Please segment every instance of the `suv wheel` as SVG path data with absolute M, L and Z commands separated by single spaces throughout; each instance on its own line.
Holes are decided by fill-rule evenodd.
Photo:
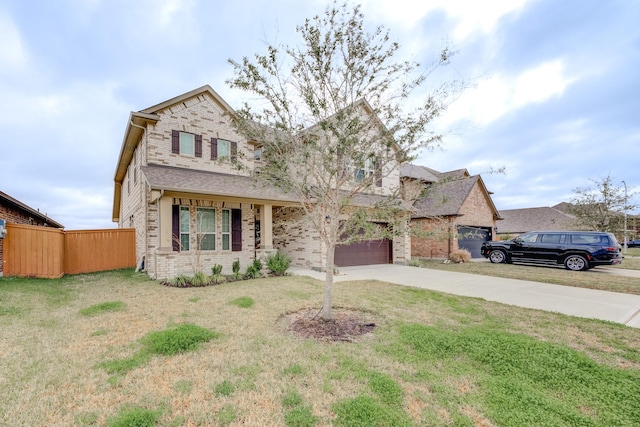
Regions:
M 489 255 L 489 260 L 493 263 L 505 263 L 506 261 L 506 255 L 504 251 L 498 250 L 492 250 Z
M 580 271 L 588 269 L 588 265 L 587 261 L 583 256 L 577 255 L 570 255 L 565 259 L 564 264 L 566 269 L 574 271 Z

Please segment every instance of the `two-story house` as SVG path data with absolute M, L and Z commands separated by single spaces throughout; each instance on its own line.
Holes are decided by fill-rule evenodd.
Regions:
M 207 85 L 143 110 L 130 114 L 116 168 L 113 210 L 113 220 L 121 227 L 136 228 L 136 257 L 151 277 L 162 279 L 201 271 L 207 273 L 214 264 L 221 264 L 225 271 L 230 271 L 232 263 L 237 260 L 243 266 L 276 250 L 290 254 L 294 265 L 322 269 L 324 265 L 322 245 L 314 229 L 297 221 L 295 226 L 286 226 L 300 218 L 298 199 L 275 188 L 258 184 L 251 176 L 251 171 L 261 163 L 260 146 L 235 132 L 232 122 L 235 112 L 210 86 Z M 349 254 L 350 264 L 405 263 L 410 257 L 410 243 L 407 235 L 383 241 L 365 242 L 343 246 L 335 258 Z M 385 175 L 380 184 L 382 188 L 397 188 L 399 184 L 399 164 L 398 170 Z M 381 195 L 363 195 L 358 203 L 365 205 Z

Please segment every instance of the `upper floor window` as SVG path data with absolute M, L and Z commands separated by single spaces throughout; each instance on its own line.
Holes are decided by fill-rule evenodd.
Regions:
M 262 160 L 262 147 L 258 147 L 254 149 L 254 160 L 258 161 Z
M 225 159 L 235 161 L 237 157 L 237 143 L 232 141 L 221 139 L 215 138 L 211 138 L 211 160 Z
M 355 167 L 354 172 L 354 178 L 357 182 L 361 182 L 366 178 L 372 177 L 375 172 L 375 159 L 372 157 L 368 157 L 370 158 L 365 159 L 364 165 L 360 168 Z
M 172 153 L 188 155 L 198 157 L 202 157 L 202 135 L 195 134 L 173 130 L 172 133 Z

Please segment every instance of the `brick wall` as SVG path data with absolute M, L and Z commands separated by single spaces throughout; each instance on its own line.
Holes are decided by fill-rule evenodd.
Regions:
M 413 234 L 411 238 L 411 256 L 419 258 L 448 258 L 450 251 L 454 250 L 453 234 L 450 230 L 455 230 L 454 225 L 454 221 L 451 216 L 446 218 L 437 218 L 429 219 L 425 218 L 412 220 Z
M 280 208 L 273 211 L 273 243 L 275 248 L 290 256 L 292 261 L 292 265 L 309 268 L 319 269 L 323 269 L 326 264 L 326 260 L 323 255 L 322 246 L 317 232 L 305 218 L 302 208 Z
M 160 119 L 155 125 L 148 125 L 148 140 L 147 163 L 181 167 L 206 171 L 246 175 L 253 166 L 253 146 L 236 133 L 222 107 L 211 97 L 207 94 L 203 94 L 182 103 L 176 104 L 159 113 Z M 202 136 L 202 144 L 203 148 L 202 157 L 195 157 L 177 154 L 173 154 L 171 148 L 171 130 L 184 131 Z M 240 170 L 228 160 L 211 160 L 211 138 L 217 138 L 237 142 L 238 161 L 246 167 Z
M 253 206 L 247 203 L 234 203 L 211 200 L 191 199 L 184 199 L 174 199 L 173 203 L 183 206 L 190 206 L 191 222 L 191 228 L 190 251 L 176 251 L 159 250 L 160 242 L 158 234 L 158 211 L 156 203 L 149 205 L 148 216 L 148 231 L 145 264 L 145 269 L 151 277 L 158 279 L 169 279 L 182 274 L 191 275 L 199 271 L 211 275 L 211 266 L 218 264 L 223 266 L 223 274 L 231 274 L 233 261 L 239 260 L 243 272 L 255 257 L 255 222 L 256 212 Z M 216 250 L 208 251 L 197 251 L 197 240 L 195 235 L 196 225 L 196 207 L 210 207 L 216 209 Z M 221 228 L 223 207 L 227 209 L 242 209 L 242 251 L 221 250 L 222 246 Z
M 436 258 L 448 258 L 450 252 L 458 249 L 458 243 L 456 233 L 457 226 L 466 226 L 489 227 L 494 230 L 495 220 L 488 196 L 482 189 L 479 183 L 476 183 L 464 202 L 459 212 L 462 216 L 427 219 L 412 219 L 412 226 L 421 234 L 412 237 L 411 252 L 413 257 Z

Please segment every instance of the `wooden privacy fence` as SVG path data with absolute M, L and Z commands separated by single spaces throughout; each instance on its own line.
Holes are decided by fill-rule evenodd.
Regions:
M 58 278 L 66 274 L 76 274 L 132 267 L 136 266 L 135 249 L 135 229 L 73 230 L 67 231 L 53 228 L 16 224 L 7 224 L 7 233 L 4 239 L 4 276 Z

